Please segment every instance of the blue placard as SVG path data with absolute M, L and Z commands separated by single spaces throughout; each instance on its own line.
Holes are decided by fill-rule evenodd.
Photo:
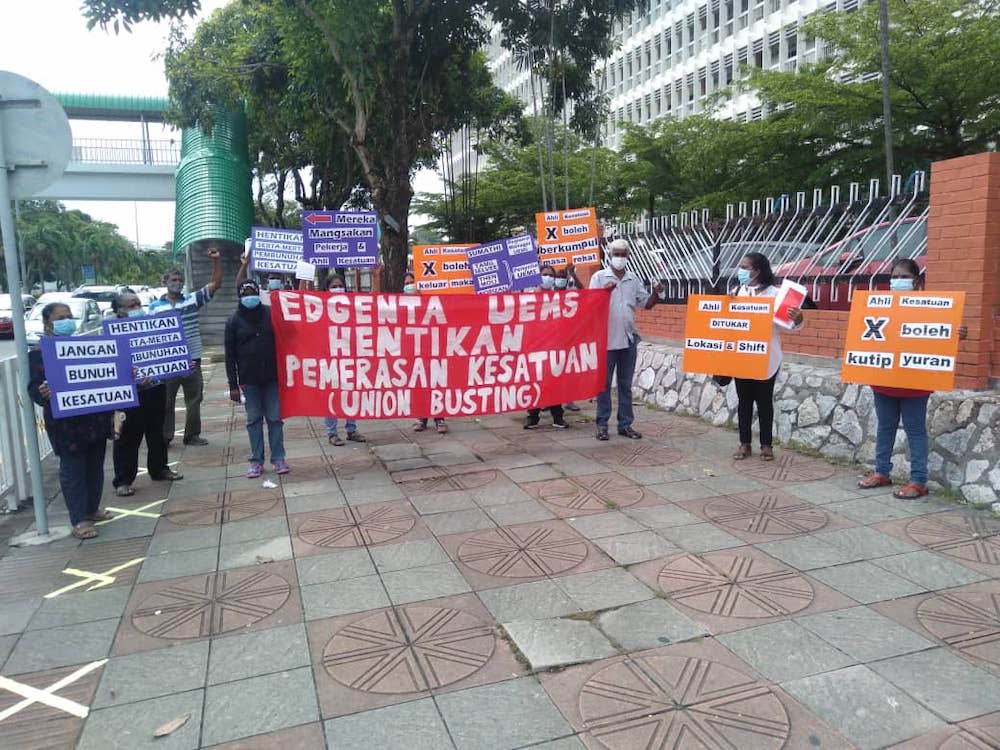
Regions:
M 189 374 L 193 369 L 180 313 L 173 312 L 162 314 L 104 320 L 105 334 L 114 338 L 130 352 L 137 382 L 148 379 L 155 382 Z
M 132 364 L 127 347 L 118 339 L 102 336 L 44 336 L 40 342 L 46 379 L 52 392 L 50 404 L 55 419 L 130 408 L 138 404 Z
M 541 277 L 536 246 L 533 238 L 527 234 L 517 236 L 481 245 L 466 250 L 474 285 L 477 293 L 495 293 L 511 291 L 519 291 L 540 286 Z
M 250 253 L 250 271 L 256 273 L 281 273 L 294 274 L 299 260 L 303 258 L 303 231 L 254 226 L 252 230 Z
M 305 211 L 302 216 L 303 228 L 303 259 L 318 266 L 349 268 L 374 267 L 378 265 L 378 220 L 375 212 L 352 211 Z

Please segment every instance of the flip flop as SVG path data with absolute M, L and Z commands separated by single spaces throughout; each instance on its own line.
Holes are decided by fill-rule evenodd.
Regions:
M 71 533 L 73 537 L 82 540 L 92 539 L 98 536 L 97 530 L 93 527 L 92 523 L 85 521 L 72 527 Z
M 115 518 L 115 514 L 107 510 L 100 510 L 97 512 L 87 516 L 87 520 L 92 522 L 107 521 Z
M 134 489 L 129 485 L 122 485 L 115 488 L 115 495 L 119 497 L 129 497 L 134 495 L 135 493 Z

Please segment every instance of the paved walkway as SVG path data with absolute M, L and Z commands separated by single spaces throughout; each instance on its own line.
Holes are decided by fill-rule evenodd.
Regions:
M 594 441 L 591 410 L 569 415 L 574 429 L 524 431 L 519 414 L 453 421 L 451 435 L 414 434 L 406 422 L 365 422 L 369 445 L 328 446 L 321 420 L 291 420 L 285 436 L 294 472 L 271 487 L 245 479 L 243 416 L 222 400 L 223 375 L 217 366 L 206 389 L 205 434 L 212 445 L 176 453 L 186 479 L 170 486 L 139 479 L 136 498 L 108 503 L 131 512 L 101 527 L 101 539 L 81 544 L 70 540 L 35 549 L 3 549 L 0 564 L 0 743 L 1 748 L 354 748 L 430 750 L 449 748 L 729 748 L 996 748 L 1000 741 L 1000 522 L 937 497 L 913 503 L 853 490 L 858 472 L 780 450 L 774 463 L 730 461 L 734 434 L 663 413 L 638 409 L 643 441 Z

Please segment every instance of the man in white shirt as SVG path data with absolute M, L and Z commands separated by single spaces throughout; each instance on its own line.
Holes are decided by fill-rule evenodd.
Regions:
M 618 434 L 631 439 L 639 439 L 643 436 L 633 428 L 632 382 L 637 356 L 638 332 L 635 320 L 636 309 L 641 305 L 648 309 L 654 306 L 664 287 L 658 282 L 654 283 L 651 294 L 647 293 L 642 279 L 626 269 L 629 256 L 629 244 L 623 238 L 610 243 L 610 266 L 596 272 L 590 279 L 590 289 L 604 288 L 611 293 L 608 327 L 606 378 L 604 390 L 598 395 L 596 415 L 597 428 L 596 439 L 608 441 L 608 423 L 611 416 L 611 386 L 613 378 L 617 372 L 618 396 Z

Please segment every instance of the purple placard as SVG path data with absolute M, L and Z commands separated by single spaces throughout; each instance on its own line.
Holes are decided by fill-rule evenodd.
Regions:
M 106 335 L 113 337 L 131 353 L 137 383 L 147 379 L 155 382 L 189 374 L 193 369 L 180 313 L 172 312 L 163 314 L 105 320 L 103 324 Z
M 373 267 L 378 266 L 378 220 L 375 212 L 350 211 L 305 211 L 302 216 L 303 230 L 303 259 L 318 266 L 350 268 Z
M 115 338 L 100 336 L 45 336 L 40 341 L 46 379 L 52 392 L 50 404 L 55 419 L 94 413 L 125 409 L 138 405 L 132 362 L 127 347 Z
M 255 273 L 269 273 L 274 272 L 286 274 L 295 274 L 297 263 L 303 257 L 303 231 L 254 226 L 252 230 L 250 253 L 250 270 Z
M 541 278 L 537 252 L 534 240 L 528 233 L 481 245 L 466 250 L 474 285 L 477 293 L 495 293 L 511 291 L 519 291 L 540 286 Z

